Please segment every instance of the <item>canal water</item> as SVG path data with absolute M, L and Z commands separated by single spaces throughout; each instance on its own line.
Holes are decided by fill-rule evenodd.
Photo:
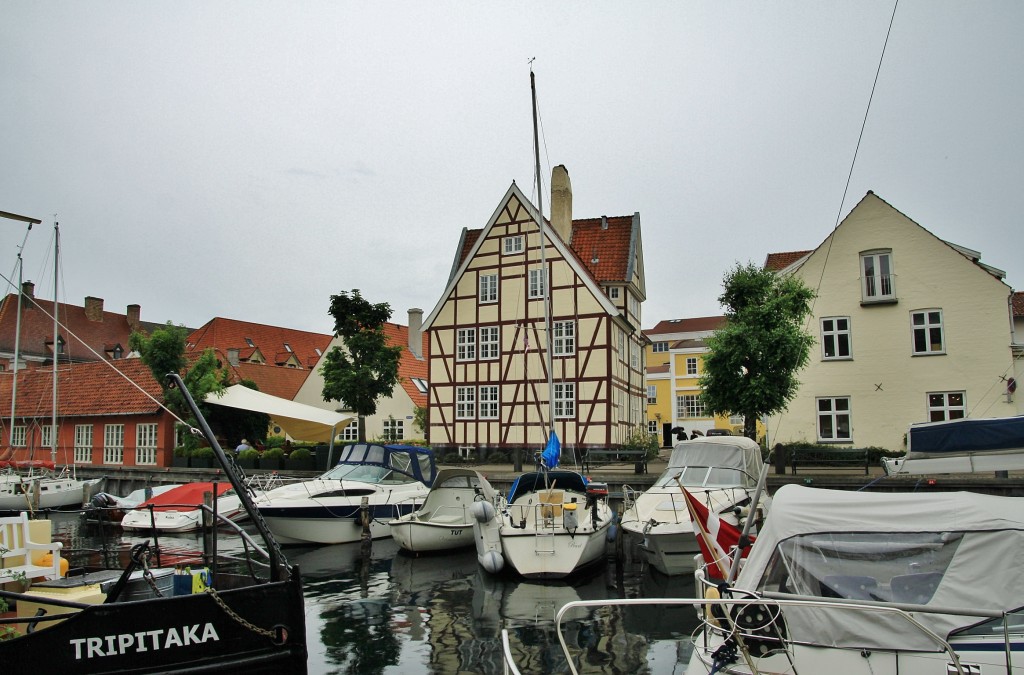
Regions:
M 503 672 L 501 631 L 508 628 L 510 649 L 522 674 L 569 673 L 556 633 L 554 615 L 567 601 L 617 598 L 694 597 L 692 576 L 666 577 L 627 555 L 621 560 L 612 559 L 569 582 L 534 582 L 511 576 L 492 576 L 480 569 L 473 549 L 417 558 L 400 551 L 392 539 L 374 540 L 367 555 L 360 544 L 284 548 L 287 559 L 300 567 L 304 583 L 309 674 L 486 675 Z M 638 674 L 684 673 L 691 648 L 690 638 L 699 625 L 694 608 L 639 606 L 577 610 L 563 625 L 579 673 Z M 70 550 L 102 551 L 104 544 L 99 528 L 84 523 L 78 514 L 54 513 L 54 537 Z M 203 550 L 199 533 L 159 537 L 160 548 L 167 554 Z M 124 550 L 144 539 L 107 526 L 107 547 Z

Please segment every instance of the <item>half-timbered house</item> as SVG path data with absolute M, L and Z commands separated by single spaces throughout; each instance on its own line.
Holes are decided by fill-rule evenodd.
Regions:
M 639 215 L 572 220 L 572 194 L 567 171 L 559 165 L 552 173 L 551 221 L 544 220 L 514 182 L 482 229 L 462 231 L 448 284 L 423 326 L 429 337 L 429 375 L 428 436 L 432 447 L 439 452 L 453 451 L 485 458 L 501 451 L 542 449 L 553 427 L 567 456 L 588 448 L 613 448 L 622 444 L 636 427 L 645 425 L 644 360 L 641 307 L 646 295 Z

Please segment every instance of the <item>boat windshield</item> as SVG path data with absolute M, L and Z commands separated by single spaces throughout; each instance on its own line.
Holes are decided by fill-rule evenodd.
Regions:
M 862 533 L 819 533 L 800 535 L 780 542 L 770 560 L 760 584 L 760 590 L 824 597 L 917 604 L 928 604 L 943 578 L 963 538 L 960 532 L 923 533 L 919 532 L 866 532 Z
M 663 473 L 655 483 L 655 487 L 677 488 L 676 477 L 685 487 L 733 487 L 746 485 L 750 481 L 742 471 L 732 468 L 708 466 L 687 466 L 682 469 L 674 468 Z
M 397 478 L 403 474 L 392 475 L 392 471 L 382 466 L 363 464 L 343 464 L 338 465 L 322 476 L 323 479 L 357 481 L 375 484 L 382 483 L 392 478 Z M 408 480 L 412 480 L 408 476 L 402 476 Z

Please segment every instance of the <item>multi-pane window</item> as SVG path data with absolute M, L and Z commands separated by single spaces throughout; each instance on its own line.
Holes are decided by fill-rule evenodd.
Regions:
M 136 465 L 156 465 L 157 443 L 158 425 L 154 423 L 149 424 L 138 424 L 136 427 L 136 457 L 135 461 Z
M 354 442 L 358 441 L 359 433 L 359 419 L 354 419 L 344 427 L 339 434 L 339 440 L 346 442 Z
M 631 341 L 630 346 L 630 358 L 631 366 L 634 370 L 639 369 L 640 365 L 640 348 L 638 344 Z
M 76 425 L 74 439 L 74 459 L 75 463 L 92 463 L 93 425 Z
M 470 419 L 475 417 L 476 413 L 476 398 L 476 391 L 474 387 L 470 386 L 456 387 L 456 419 Z
M 696 376 L 698 373 L 698 359 L 695 357 L 687 357 L 685 362 L 686 376 Z
M 659 424 L 657 420 L 648 420 L 648 432 L 652 437 L 653 439 L 657 440 L 660 432 L 659 428 Z
M 929 421 L 934 422 L 966 418 L 965 392 L 960 392 L 940 392 L 928 393 L 928 415 Z
M 861 253 L 861 273 L 862 297 L 864 301 L 888 300 L 895 298 L 894 287 L 894 276 L 892 270 L 892 258 L 890 252 Z
M 27 427 L 23 425 L 12 426 L 11 439 L 11 445 L 14 447 L 25 447 L 27 444 Z
M 505 255 L 522 253 L 524 249 L 524 241 L 522 235 L 518 235 L 514 236 L 503 237 L 503 249 Z
M 567 356 L 575 354 L 575 323 L 572 321 L 558 321 L 553 323 L 553 350 L 552 352 L 554 356 Z
M 383 436 L 390 441 L 403 440 L 404 438 L 404 420 L 391 418 L 383 420 Z
M 499 419 L 499 387 L 496 385 L 479 386 L 479 419 Z
M 826 317 L 821 319 L 821 334 L 823 359 L 847 359 L 851 357 L 851 345 L 850 322 L 849 317 Z
M 648 404 L 657 404 L 657 389 L 656 385 L 647 385 L 647 400 Z
M 457 360 L 461 361 L 474 360 L 476 357 L 476 328 L 464 328 L 457 331 Z
M 575 383 L 554 383 L 554 418 L 573 418 L 575 415 Z
M 546 275 L 542 269 L 531 269 L 529 272 L 529 282 L 528 297 L 532 299 L 541 298 L 545 295 L 545 283 Z
M 54 428 L 52 424 L 41 425 L 40 432 L 41 430 L 41 447 L 46 448 L 54 447 L 55 436 L 54 435 Z
M 817 399 L 818 441 L 851 441 L 851 420 L 850 397 L 826 397 Z
M 114 464 L 121 465 L 124 461 L 124 424 L 106 424 L 104 430 L 104 451 L 103 460 L 104 464 Z
M 492 360 L 498 358 L 500 349 L 499 338 L 499 329 L 496 325 L 492 327 L 481 327 L 479 330 L 479 338 L 480 358 L 484 360 Z
M 497 302 L 498 298 L 498 278 L 497 274 L 479 275 L 479 302 L 484 303 L 490 303 Z
M 914 355 L 929 354 L 943 354 L 944 350 L 942 311 L 938 309 L 927 310 L 911 312 L 911 318 L 913 338 L 913 351 Z
M 620 287 L 609 287 L 609 298 L 615 300 L 619 299 L 620 295 Z
M 706 417 L 704 403 L 699 395 L 680 395 L 676 397 L 676 417 L 681 419 Z
M 669 352 L 669 347 L 668 342 L 664 341 L 653 342 L 652 348 L 652 352 L 656 353 L 665 352 Z

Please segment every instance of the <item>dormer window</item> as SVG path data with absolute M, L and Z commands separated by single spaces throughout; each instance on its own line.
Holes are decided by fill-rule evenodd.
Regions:
M 245 340 L 246 344 L 250 347 L 254 347 L 256 346 L 252 339 L 246 336 Z
M 289 344 L 290 343 L 285 342 L 284 345 L 284 347 L 287 352 L 291 352 L 293 351 Z
M 867 303 L 892 301 L 896 299 L 894 288 L 894 278 L 891 249 L 860 253 L 862 302 Z
M 610 287 L 608 293 L 610 299 L 614 300 L 618 300 L 620 296 L 620 287 Z

